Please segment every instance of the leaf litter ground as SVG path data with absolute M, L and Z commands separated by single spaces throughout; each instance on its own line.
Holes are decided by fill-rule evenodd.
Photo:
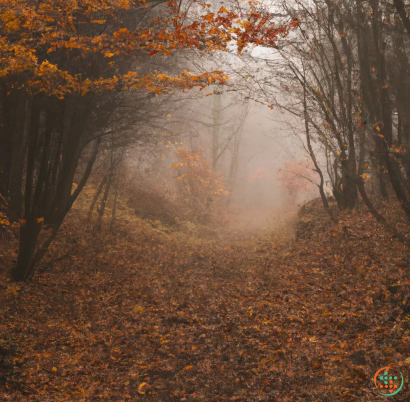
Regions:
M 96 235 L 88 227 L 80 210 L 72 213 L 32 283 L 16 285 L 8 281 L 6 269 L 15 257 L 15 241 L 3 241 L 1 246 L 0 309 L 0 394 L 4 401 L 280 401 L 382 401 L 373 383 L 373 376 L 380 368 L 391 365 L 400 369 L 406 379 L 404 387 L 394 400 L 409 401 L 410 343 L 409 252 L 402 243 L 393 238 L 364 211 L 343 214 L 338 224 L 331 223 L 316 201 L 303 208 L 298 217 L 295 240 L 283 239 L 279 235 L 254 237 L 224 235 L 218 239 L 197 238 L 186 234 L 161 230 L 139 220 L 121 220 L 114 235 L 104 232 Z M 397 207 L 383 211 L 391 219 L 396 219 Z M 407 226 L 399 222 L 398 227 L 404 234 Z

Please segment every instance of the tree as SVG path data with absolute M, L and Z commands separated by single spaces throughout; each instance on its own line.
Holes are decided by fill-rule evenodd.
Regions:
M 239 52 L 250 43 L 262 43 L 274 47 L 276 36 L 287 34 L 287 27 L 277 28 L 271 25 L 268 13 L 252 11 L 244 15 L 222 8 L 215 13 L 206 12 L 194 19 L 171 1 L 163 9 L 165 17 L 139 18 L 146 13 L 146 3 L 129 0 L 83 0 L 79 1 L 57 0 L 4 0 L 0 6 L 0 141 L 2 145 L 0 159 L 0 193 L 8 199 L 8 214 L 11 221 L 20 220 L 20 244 L 17 263 L 12 272 L 13 280 L 24 280 L 30 278 L 73 204 L 87 181 L 105 136 L 116 129 L 113 119 L 121 92 L 129 90 L 146 90 L 158 94 L 175 89 L 203 88 L 210 84 L 223 83 L 228 79 L 221 71 L 215 71 L 196 75 L 186 71 L 175 77 L 152 71 L 139 76 L 138 65 L 148 58 L 187 48 L 196 48 L 204 51 L 225 50 L 231 41 L 236 41 Z M 37 248 L 40 232 L 43 224 L 52 229 L 51 235 Z M 80 162 L 87 161 L 81 176 L 73 186 Z M 143 21 L 136 27 L 134 20 Z
M 188 207 L 190 214 L 200 221 L 205 221 L 209 219 L 213 206 L 218 204 L 217 200 L 222 196 L 226 196 L 229 194 L 226 188 L 222 177 L 215 174 L 211 169 L 209 165 L 205 160 L 201 151 L 191 152 L 186 147 L 178 147 L 176 154 L 178 162 L 172 165 L 173 168 L 177 169 L 178 173 L 177 179 L 180 183 L 181 202 L 185 203 Z
M 385 200 L 391 191 L 399 201 L 406 216 L 410 217 L 410 191 L 409 112 L 410 90 L 407 31 L 408 21 L 405 2 L 401 1 L 383 2 L 376 0 L 365 2 L 354 0 L 305 2 L 296 0 L 283 5 L 284 12 L 298 23 L 298 29 L 291 40 L 285 42 L 280 48 L 284 69 L 278 68 L 278 63 L 273 64 L 274 70 L 267 61 L 263 73 L 255 75 L 254 84 L 254 98 L 287 111 L 296 116 L 305 127 L 304 147 L 313 162 L 317 161 L 319 167 L 325 163 L 339 209 L 352 209 L 356 205 L 359 193 L 372 214 L 380 222 L 384 221 L 366 193 L 364 178 L 370 176 L 371 181 L 377 180 L 382 195 Z M 315 144 L 314 155 L 309 148 L 309 143 Z M 279 99 L 276 95 L 278 89 L 282 95 Z

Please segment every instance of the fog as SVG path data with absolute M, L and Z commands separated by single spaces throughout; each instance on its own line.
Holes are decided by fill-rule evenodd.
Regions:
M 207 71 L 224 71 L 228 80 L 222 84 L 213 83 L 204 88 L 174 93 L 171 97 L 169 110 L 164 113 L 162 127 L 157 133 L 166 140 L 158 142 L 151 150 L 153 156 L 144 159 L 144 172 L 151 171 L 157 179 L 166 177 L 162 185 L 172 193 L 176 191 L 172 184 L 173 174 L 166 167 L 174 164 L 177 146 L 187 147 L 191 152 L 202 152 L 214 175 L 221 175 L 229 193 L 228 213 L 235 217 L 233 221 L 245 230 L 270 229 L 279 221 L 284 222 L 283 217 L 291 218 L 304 203 L 319 196 L 316 185 L 319 181 L 319 177 L 313 166 L 295 173 L 289 166 L 306 165 L 312 159 L 307 149 L 301 104 L 289 88 L 295 85 L 294 78 L 289 75 L 287 46 L 289 39 L 284 40 L 278 39 L 279 49 L 250 45 L 239 55 L 234 41 L 228 47 L 228 52 L 187 52 L 172 56 L 169 64 L 173 67 L 180 66 L 198 74 Z M 316 159 L 323 170 L 326 194 L 331 194 L 326 169 L 326 160 L 321 151 Z M 290 190 L 279 178 L 283 170 L 288 171 L 287 180 L 299 182 Z M 285 16 L 287 12 L 279 5 L 271 6 L 274 14 Z M 313 139 L 312 145 L 314 152 L 322 150 L 323 144 Z M 210 8 L 215 12 L 223 5 L 215 2 Z M 137 159 L 141 159 L 141 152 L 136 149 Z M 277 17 L 278 24 L 286 19 Z M 301 184 L 304 180 L 303 175 L 309 180 Z M 291 31 L 290 38 L 295 35 Z
M 305 164 L 309 159 L 303 140 L 304 131 L 300 118 L 282 108 L 277 100 L 288 96 L 287 92 L 275 89 L 275 97 L 270 99 L 275 106 L 268 104 L 266 100 L 260 101 L 249 96 L 250 86 L 238 87 L 235 82 L 230 83 L 229 78 L 227 85 L 220 87 L 209 86 L 201 91 L 194 90 L 187 93 L 175 95 L 175 106 L 164 115 L 163 131 L 159 134 L 163 139 L 150 149 L 149 156 L 144 158 L 144 165 L 139 165 L 145 173 L 151 172 L 157 181 L 166 177 L 163 184 L 171 193 L 176 189 L 170 184 L 174 179 L 170 166 L 175 163 L 175 152 L 178 147 L 187 147 L 193 152 L 199 151 L 203 153 L 208 164 L 216 175 L 221 174 L 229 192 L 229 213 L 234 217 L 231 222 L 245 230 L 272 230 L 279 222 L 286 223 L 283 217 L 290 219 L 305 202 L 318 196 L 317 189 L 309 183 L 308 189 L 301 187 L 296 195 L 289 192 L 278 179 L 278 171 L 284 168 L 287 163 Z M 222 64 L 218 63 L 219 68 L 233 69 L 231 63 Z M 236 168 L 232 173 L 232 161 L 236 158 Z M 141 153 L 137 148 L 137 159 L 141 159 Z M 261 69 L 257 59 L 255 69 Z M 312 177 L 316 181 L 316 173 L 312 171 Z M 130 153 L 130 159 L 135 162 L 135 158 Z
M 406 383 L 410 375 L 410 0 L 179 0 L 0 0 L 0 400 L 12 402 L 140 402 L 380 401 L 397 394 L 396 401 L 410 401 L 410 390 Z

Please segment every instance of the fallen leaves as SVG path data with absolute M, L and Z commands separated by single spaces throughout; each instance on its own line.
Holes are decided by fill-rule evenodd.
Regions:
M 10 374 L 6 374 L 8 389 L 1 383 L 0 392 L 19 401 L 49 402 L 57 398 L 64 400 L 138 400 L 144 396 L 156 400 L 247 400 L 305 400 L 304 394 L 317 400 L 360 401 L 375 371 L 389 362 L 397 362 L 406 376 L 409 370 L 410 342 L 409 317 L 400 301 L 401 292 L 408 292 L 409 281 L 401 267 L 404 248 L 400 242 L 386 240 L 384 231 L 365 214 L 347 213 L 333 226 L 319 207 L 313 203 L 300 215 L 299 222 L 310 225 L 300 232 L 296 243 L 277 238 L 213 241 L 205 242 L 178 232 L 164 234 L 147 226 L 137 229 L 118 220 L 119 233 L 113 236 L 104 231 L 98 238 L 87 232 L 80 211 L 74 210 L 44 266 L 61 254 L 69 254 L 74 258 L 60 261 L 61 271 L 53 269 L 37 275 L 32 284 L 21 284 L 19 290 L 0 276 L 0 358 L 3 349 L 10 350 Z M 0 252 L 14 258 L 11 245 Z M 340 228 L 348 225 L 350 236 L 346 238 Z M 28 388 L 37 390 L 28 396 L 21 393 Z M 341 232 L 336 240 L 330 234 L 337 230 Z M 19 378 L 20 384 L 12 383 L 11 378 Z M 153 249 L 159 242 L 165 247 Z
M 147 390 L 151 388 L 146 382 L 141 382 L 143 383 L 139 384 L 138 389 L 139 394 L 145 394 Z

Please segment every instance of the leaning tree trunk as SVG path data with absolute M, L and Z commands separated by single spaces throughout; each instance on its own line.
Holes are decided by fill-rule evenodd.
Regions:
M 357 186 L 364 202 L 372 216 L 380 223 L 386 223 L 386 219 L 377 211 L 367 194 L 367 193 L 365 189 L 363 178 L 359 176 L 356 180 Z
M 22 281 L 27 279 L 28 273 L 28 269 L 30 266 L 34 256 L 38 239 L 42 224 L 37 222 L 37 220 L 32 219 L 24 223 L 21 224 L 20 237 L 19 247 L 19 251 L 17 259 L 17 263 L 12 271 L 12 280 L 17 281 Z
M 102 191 L 107 181 L 108 176 L 106 174 L 101 181 L 94 195 L 91 203 L 90 204 L 89 209 L 87 215 L 87 220 L 91 220 L 93 211 L 95 206 Z
M 35 215 L 28 217 L 26 221 L 21 224 L 20 235 L 20 241 L 19 252 L 16 264 L 10 273 L 13 281 L 22 281 L 30 279 L 33 275 L 36 267 L 47 251 L 52 241 L 53 241 L 65 218 L 70 209 L 84 187 L 91 173 L 94 163 L 96 159 L 101 139 L 97 139 L 95 146 L 84 173 L 75 191 L 66 202 L 65 206 L 55 218 L 52 225 L 53 229 L 52 232 L 41 245 L 36 249 L 40 232 L 43 222 L 38 220 Z
M 59 230 L 67 214 L 70 210 L 75 201 L 84 187 L 91 173 L 94 163 L 96 159 L 101 139 L 99 138 L 96 142 L 94 149 L 82 178 L 77 188 L 68 201 L 63 211 L 61 212 L 53 226 L 53 229 L 51 233 L 41 245 L 37 250 L 27 270 L 25 278 L 26 280 L 31 278 L 34 274 L 36 266 L 42 259 L 48 250 L 49 247 Z
M 101 230 L 102 224 L 102 219 L 104 214 L 107 201 L 110 190 L 112 179 L 111 173 L 110 175 L 107 182 L 103 196 L 98 214 L 98 218 L 97 229 L 100 233 Z
M 303 96 L 304 117 L 305 131 L 307 147 L 309 155 L 314 165 L 315 169 L 319 176 L 320 180 L 318 187 L 322 202 L 325 210 L 330 216 L 329 204 L 324 191 L 324 177 L 321 169 L 317 161 L 311 142 L 309 123 L 308 115 L 307 102 L 307 96 L 306 81 L 305 72 L 304 70 L 303 82 L 304 98 Z

